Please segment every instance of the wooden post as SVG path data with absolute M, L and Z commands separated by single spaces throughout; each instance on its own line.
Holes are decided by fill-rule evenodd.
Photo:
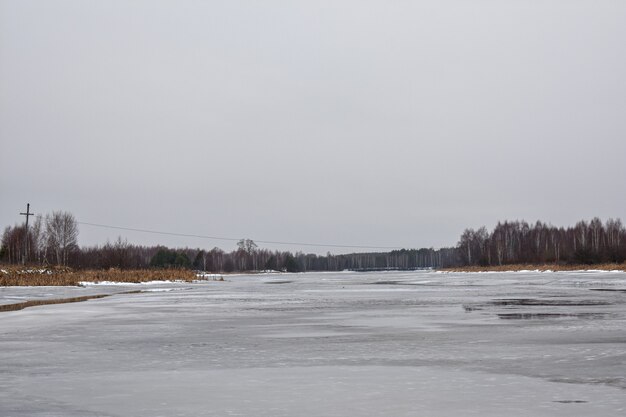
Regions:
M 35 214 L 30 212 L 30 205 L 31 204 L 27 203 L 27 209 L 25 213 L 20 213 L 20 215 L 22 215 L 26 216 L 25 229 L 24 250 L 22 261 L 22 264 L 25 265 L 28 253 L 28 225 L 29 217 Z

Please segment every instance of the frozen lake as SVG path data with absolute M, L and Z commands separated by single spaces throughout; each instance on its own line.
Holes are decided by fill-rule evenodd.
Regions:
M 533 416 L 626 416 L 626 274 L 601 272 L 450 274 L 430 272 L 390 272 L 386 273 L 325 273 L 231 276 L 224 282 L 183 283 L 131 286 L 102 286 L 82 288 L 0 288 L 0 305 L 29 299 L 60 298 L 143 289 L 142 293 L 117 295 L 78 303 L 51 305 L 0 313 L 0 417 L 148 416 Z

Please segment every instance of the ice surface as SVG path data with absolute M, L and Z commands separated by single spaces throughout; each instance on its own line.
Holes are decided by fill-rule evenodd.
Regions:
M 0 416 L 283 416 L 626 416 L 626 291 L 626 273 L 538 273 L 445 274 L 421 272 L 286 274 L 225 276 L 226 282 L 164 283 L 141 285 L 141 293 L 119 295 L 77 303 L 41 306 L 0 314 Z M 137 286 L 104 285 L 81 288 L 36 287 L 0 289 L 0 304 L 34 299 L 59 298 L 137 290 Z

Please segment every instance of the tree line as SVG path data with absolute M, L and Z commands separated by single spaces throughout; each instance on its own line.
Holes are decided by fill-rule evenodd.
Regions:
M 384 253 L 359 253 L 335 255 L 329 253 L 322 255 L 264 249 L 260 248 L 250 239 L 241 239 L 235 250 L 228 252 L 216 247 L 209 250 L 198 248 L 182 248 L 174 249 L 163 246 L 147 246 L 133 245 L 119 238 L 114 242 L 103 245 L 83 248 L 75 252 L 69 265 L 76 268 L 103 269 L 112 268 L 131 269 L 154 268 L 188 268 L 210 272 L 282 271 L 287 272 L 362 270 L 378 270 L 397 269 L 402 270 L 422 268 L 452 266 L 456 264 L 456 249 L 438 249 L 401 250 Z
M 34 224 L 29 227 L 27 231 L 25 226 L 19 225 L 6 227 L 3 234 L 0 249 L 0 260 L 10 263 L 18 263 L 22 262 L 40 264 L 53 264 L 67 266 L 71 261 L 76 252 L 80 251 L 78 244 L 78 224 L 72 213 L 61 211 L 56 211 L 45 216 L 36 216 Z
M 457 246 L 460 265 L 472 265 L 489 266 L 513 264 L 542 264 L 546 263 L 567 264 L 590 264 L 610 262 L 621 263 L 626 260 L 626 231 L 620 219 L 610 219 L 603 223 L 598 217 L 588 221 L 581 221 L 572 227 L 557 227 L 538 221 L 533 225 L 523 221 L 507 221 L 500 223 L 489 233 L 485 227 L 477 229 L 466 229 L 461 236 Z
M 90 247 L 78 247 L 78 223 L 71 213 L 60 211 L 43 216 L 38 216 L 28 232 L 20 225 L 5 227 L 0 246 L 0 262 L 19 263 L 25 260 L 28 264 L 68 266 L 79 269 L 103 269 L 186 268 L 212 272 L 238 272 L 267 270 L 292 272 L 358 270 L 407 270 L 423 268 L 442 268 L 474 265 L 489 266 L 523 263 L 532 264 L 555 263 L 579 263 L 588 264 L 608 262 L 622 263 L 626 258 L 626 231 L 620 219 L 610 219 L 603 223 L 597 218 L 579 222 L 574 227 L 562 228 L 539 222 L 529 224 L 523 221 L 502 221 L 489 233 L 485 227 L 464 230 L 456 247 L 435 249 L 431 248 L 405 249 L 383 252 L 319 255 L 259 248 L 252 239 L 241 239 L 230 253 L 216 247 L 211 249 L 132 245 L 120 237 L 116 241 Z
M 251 239 L 240 239 L 235 250 L 228 252 L 216 247 L 209 250 L 198 248 L 168 248 L 164 246 L 151 246 L 133 245 L 120 237 L 116 241 L 94 246 L 78 247 L 78 223 L 71 213 L 60 211 L 44 216 L 38 216 L 28 231 L 21 225 L 5 227 L 0 246 L 0 262 L 19 263 L 25 261 L 29 264 L 70 266 L 79 269 L 97 269 L 190 268 L 212 272 L 238 272 L 267 270 L 293 272 L 318 271 L 410 269 L 453 266 L 457 264 L 456 248 L 431 249 L 405 249 L 388 252 L 358 253 L 334 255 L 329 252 L 325 255 L 262 249 Z

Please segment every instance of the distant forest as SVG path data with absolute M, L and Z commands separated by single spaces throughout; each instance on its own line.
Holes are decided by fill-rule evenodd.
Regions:
M 329 253 L 325 255 L 307 254 L 301 252 L 275 251 L 260 248 L 250 239 L 241 239 L 233 251 L 227 252 L 221 249 L 181 248 L 175 249 L 162 246 L 143 246 L 131 244 L 121 238 L 100 246 L 78 247 L 78 224 L 70 212 L 54 212 L 44 217 L 37 217 L 28 230 L 22 225 L 5 227 L 0 248 L 0 262 L 16 264 L 69 266 L 78 269 L 102 269 L 187 268 L 212 272 L 236 272 L 270 270 L 292 272 L 358 270 L 403 270 L 471 266 L 489 266 L 513 264 L 589 264 L 609 262 L 623 263 L 626 258 L 626 230 L 620 220 L 610 219 L 603 224 L 599 219 L 578 222 L 574 227 L 562 228 L 539 222 L 532 224 L 520 221 L 498 223 L 491 233 L 484 227 L 464 231 L 455 247 L 436 249 L 431 248 L 395 250 L 387 252 L 358 253 L 335 255 Z
M 466 228 L 457 244 L 458 260 L 460 265 L 473 265 L 488 266 L 524 263 L 533 264 L 555 263 L 560 264 L 589 264 L 609 262 L 622 263 L 626 258 L 626 231 L 620 219 L 609 219 L 603 224 L 599 218 L 595 218 L 588 222 L 580 221 L 574 227 L 562 228 L 537 221 L 533 226 L 523 221 L 498 223 L 491 233 L 484 226 L 476 230 Z

